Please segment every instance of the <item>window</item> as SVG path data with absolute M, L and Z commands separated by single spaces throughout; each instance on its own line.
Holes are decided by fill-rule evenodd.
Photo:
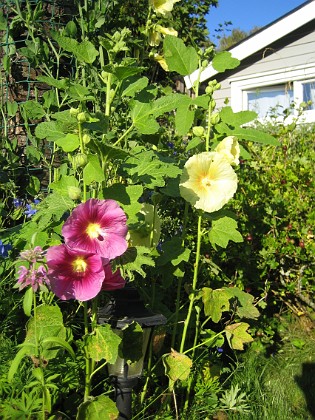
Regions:
M 303 101 L 306 102 L 310 101 L 312 102 L 307 108 L 307 110 L 315 110 L 315 79 L 314 81 L 306 82 L 307 83 L 302 83 L 303 91 Z
M 256 88 L 255 90 L 252 89 L 247 91 L 247 101 L 248 109 L 254 111 L 258 114 L 258 118 L 264 119 L 269 114 L 276 108 L 281 107 L 281 110 L 286 109 L 290 107 L 294 100 L 292 87 L 288 84 L 281 85 L 277 85 L 265 87 Z M 315 94 L 315 90 L 313 93 Z

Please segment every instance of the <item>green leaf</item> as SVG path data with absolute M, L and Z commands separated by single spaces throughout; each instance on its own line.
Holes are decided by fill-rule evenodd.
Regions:
M 40 343 L 49 338 L 54 337 L 60 338 L 65 341 L 66 337 L 66 328 L 64 327 L 62 314 L 58 306 L 53 306 L 43 305 L 38 307 L 37 308 L 35 318 L 34 317 L 29 320 L 27 324 L 27 331 L 25 341 L 26 345 L 30 344 L 34 345 L 38 342 Z M 41 354 L 43 358 L 50 359 L 56 357 L 58 349 L 56 351 L 54 344 L 50 342 L 44 346 Z M 34 354 L 37 356 L 34 352 L 30 354 Z
M 212 227 L 209 233 L 209 239 L 213 247 L 215 248 L 216 244 L 223 248 L 227 247 L 229 241 L 232 241 L 238 243 L 243 241 L 242 235 L 237 230 L 237 222 L 233 219 L 229 217 L 225 216 L 217 220 L 213 220 Z
M 253 339 L 247 332 L 248 327 L 249 329 L 249 324 L 241 322 L 240 323 L 236 323 L 231 325 L 226 326 L 224 330 L 226 334 L 227 339 L 231 348 L 237 350 L 242 350 L 244 349 L 244 345 L 245 343 L 249 343 L 253 341 Z
M 220 112 L 220 119 L 227 124 L 236 127 L 250 122 L 256 119 L 257 118 L 257 114 L 256 112 L 247 110 L 234 113 L 231 107 L 227 106 L 222 108 Z
M 131 277 L 134 271 L 141 275 L 142 277 L 146 277 L 146 274 L 142 267 L 143 265 L 154 266 L 155 264 L 153 259 L 151 255 L 151 251 L 149 248 L 142 246 L 137 246 L 133 247 L 129 247 L 125 253 L 120 257 L 118 259 L 119 263 L 123 265 L 126 271 L 130 273 Z
M 250 294 L 243 291 L 236 287 L 229 287 L 231 288 L 227 288 L 227 292 L 229 293 L 231 297 L 235 297 L 238 299 L 240 306 L 238 305 L 236 309 L 237 314 L 242 318 L 247 318 L 254 319 L 258 318 L 260 314 L 259 313 L 258 309 L 253 305 L 254 299 L 254 297 Z
M 86 184 L 89 185 L 94 182 L 101 182 L 105 180 L 105 175 L 99 161 L 99 157 L 95 155 L 88 155 L 88 162 L 86 166 L 84 167 L 83 172 L 83 179 Z
M 58 181 L 52 182 L 49 187 L 59 194 L 68 196 L 68 191 L 70 187 L 79 187 L 79 182 L 76 177 L 72 176 L 63 175 Z
M 175 117 L 175 125 L 177 133 L 179 136 L 183 136 L 187 134 L 191 127 L 193 123 L 195 114 L 195 110 L 190 108 L 190 106 L 185 104 L 181 104 L 183 105 L 178 106 L 177 111 Z
M 195 137 L 190 140 L 189 141 L 186 147 L 186 151 L 188 151 L 199 146 L 200 144 L 204 142 L 200 137 Z
M 43 122 L 37 125 L 35 129 L 35 133 L 36 137 L 40 139 L 44 139 L 46 138 L 47 140 L 54 141 L 65 136 L 65 134 L 61 126 L 58 122 L 54 121 L 51 121 L 47 122 Z
M 130 97 L 134 97 L 136 93 L 144 89 L 148 84 L 149 80 L 147 77 L 143 77 L 139 78 L 138 76 L 134 77 L 131 77 L 124 81 L 122 85 L 122 92 L 121 96 L 123 97 L 126 96 Z
M 72 348 L 69 344 L 68 342 L 61 338 L 56 336 L 52 337 L 48 337 L 43 339 L 41 343 L 45 349 L 45 346 L 45 345 L 49 344 L 49 346 L 46 346 L 47 347 L 51 347 L 51 344 L 53 348 L 58 347 L 56 348 L 60 347 L 63 348 L 68 351 L 68 353 L 73 357 L 71 358 L 75 359 L 75 354 Z
M 96 397 L 90 397 L 90 399 L 79 406 L 77 415 L 75 420 L 114 420 L 118 418 L 119 412 L 117 408 L 115 403 L 108 397 L 104 395 L 101 395 Z
M 130 174 L 134 183 L 144 183 L 149 188 L 165 186 L 165 178 L 175 178 L 182 172 L 177 165 L 173 164 L 171 159 L 165 158 L 150 150 L 143 150 L 139 149 L 134 151 L 134 156 L 126 160 L 125 167 L 126 171 Z
M 31 196 L 35 196 L 40 190 L 40 181 L 37 177 L 32 175 L 31 177 L 30 175 L 29 183 L 27 187 L 26 186 L 26 190 Z
M 168 241 L 164 242 L 162 248 L 162 254 L 158 258 L 156 262 L 158 266 L 162 266 L 169 262 L 171 262 L 173 266 L 177 266 L 183 261 L 188 262 L 190 255 L 190 250 L 182 246 L 182 239 L 179 237 L 174 237 Z
M 34 352 L 34 346 L 33 344 L 29 344 L 27 345 L 23 345 L 23 346 L 18 352 L 12 361 L 9 369 L 8 376 L 8 382 L 11 382 L 23 358 L 27 355 L 33 354 L 31 353 Z
M 122 331 L 122 339 L 119 350 L 119 356 L 126 361 L 129 365 L 138 361 L 144 356 L 143 351 L 143 345 L 145 344 L 143 335 L 144 335 L 143 329 L 141 327 L 137 322 L 133 321 L 133 322 L 125 327 Z
M 212 61 L 212 65 L 214 69 L 220 73 L 224 72 L 227 70 L 233 69 L 239 66 L 240 62 L 237 58 L 233 58 L 231 53 L 227 51 L 223 51 L 216 54 Z
M 211 317 L 212 321 L 216 323 L 220 321 L 222 317 L 222 313 L 230 309 L 230 303 L 229 301 L 231 296 L 225 288 L 220 289 L 202 288 L 202 298 L 204 306 L 204 312 L 206 316 Z
M 33 302 L 33 291 L 32 287 L 29 287 L 26 291 L 23 300 L 23 310 L 26 316 L 30 317 L 31 315 L 32 306 Z
M 104 324 L 96 327 L 94 334 L 87 337 L 86 349 L 90 358 L 97 362 L 104 359 L 109 363 L 113 364 L 116 360 L 118 355 L 118 350 L 121 339 L 118 335 L 113 332 L 109 324 Z
M 80 145 L 80 140 L 78 135 L 76 134 L 69 133 L 65 136 L 54 141 L 59 147 L 61 147 L 64 152 L 72 152 L 77 149 Z
M 116 78 L 121 81 L 126 79 L 139 73 L 143 71 L 146 68 L 142 67 L 133 65 L 130 63 L 126 65 L 107 65 L 103 67 L 104 71 L 115 75 Z
M 56 79 L 52 77 L 40 75 L 41 76 L 37 76 L 37 80 L 41 82 L 45 83 L 50 86 L 54 87 L 60 90 L 64 90 L 68 87 L 70 83 L 68 78 L 58 79 Z
M 179 353 L 172 349 L 170 353 L 163 355 L 163 359 L 162 357 L 166 375 L 174 382 L 178 380 L 182 381 L 186 380 L 189 376 L 192 366 L 192 360 L 187 356 L 181 353 Z
M 13 102 L 9 101 L 6 102 L 7 112 L 8 116 L 11 117 L 15 116 L 18 110 L 18 103 L 14 101 Z
M 95 60 L 96 58 L 99 54 L 92 43 L 90 41 L 86 40 L 81 43 L 78 46 L 74 52 L 74 54 L 77 58 L 79 62 L 80 61 L 88 64 L 92 64 Z
M 144 102 L 140 102 L 135 100 L 132 102 L 130 115 L 133 123 L 136 128 L 143 134 L 153 134 L 158 131 L 160 127 L 153 116 L 151 115 L 152 109 L 151 104 Z
M 43 117 L 46 113 L 41 104 L 34 100 L 29 100 L 20 105 L 21 110 L 27 119 L 38 119 Z
M 180 94 L 173 93 L 168 95 L 160 97 L 153 102 L 151 104 L 151 112 L 155 118 L 167 112 L 173 111 L 174 110 L 182 103 L 187 103 L 187 107 L 190 103 L 190 99 L 188 96 Z
M 170 35 L 166 35 L 163 43 L 164 57 L 170 71 L 174 71 L 184 76 L 188 75 L 195 71 L 198 67 L 199 60 L 198 55 L 194 48 L 190 46 L 186 47 L 183 41 L 179 38 Z

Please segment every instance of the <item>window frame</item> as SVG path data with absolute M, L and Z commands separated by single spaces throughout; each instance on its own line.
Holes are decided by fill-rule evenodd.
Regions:
M 231 90 L 231 105 L 234 112 L 248 110 L 247 92 L 256 90 L 260 88 L 265 88 L 282 85 L 287 83 L 292 85 L 293 89 L 293 100 L 298 107 L 303 101 L 303 83 L 315 80 L 315 63 L 307 63 L 309 64 L 288 68 L 280 69 L 243 76 L 235 77 L 231 78 L 230 82 Z M 300 118 L 299 117 L 298 123 L 302 123 L 315 122 L 315 110 L 305 110 Z M 292 119 L 297 116 L 296 112 L 292 114 L 292 116 L 287 118 L 286 121 L 288 123 L 292 122 Z

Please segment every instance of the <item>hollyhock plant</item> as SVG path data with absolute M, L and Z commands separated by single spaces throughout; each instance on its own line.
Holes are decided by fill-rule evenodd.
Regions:
M 113 274 L 111 266 L 108 260 L 104 260 L 103 264 L 104 264 L 105 279 L 104 280 L 101 289 L 105 291 L 110 291 L 120 289 L 124 287 L 125 285 L 125 281 L 121 275 L 120 270 L 121 269 L 117 269 Z
M 225 138 L 216 146 L 215 151 L 221 153 L 227 160 L 231 165 L 238 165 L 239 163 L 240 149 L 238 141 L 236 137 L 234 136 L 229 136 Z
M 97 254 L 74 250 L 63 244 L 56 246 L 50 247 L 47 252 L 48 278 L 50 282 L 50 288 L 60 299 L 65 300 L 74 299 L 82 301 L 86 301 L 95 297 L 100 292 L 105 276 L 103 265 L 103 259 Z
M 173 9 L 174 5 L 174 3 L 181 1 L 179 0 L 149 0 L 149 3 L 156 13 L 166 17 L 170 17 L 170 13 Z
M 222 208 L 233 196 L 237 189 L 237 176 L 233 169 L 224 156 L 217 152 L 204 152 L 190 157 L 184 167 L 180 182 L 180 192 L 182 197 L 196 208 L 209 212 L 213 212 Z
M 62 231 L 65 241 L 65 243 L 68 247 L 77 251 L 81 250 L 92 254 L 96 253 L 101 257 L 109 259 L 109 260 L 121 255 L 126 251 L 128 245 L 126 239 L 127 230 L 126 221 L 126 215 L 115 200 L 108 199 L 104 200 L 94 199 L 90 199 L 83 203 L 79 204 L 74 210 L 63 226 Z

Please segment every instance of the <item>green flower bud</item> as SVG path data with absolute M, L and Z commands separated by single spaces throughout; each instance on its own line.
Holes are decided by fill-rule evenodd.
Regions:
M 88 119 L 86 113 L 82 112 L 80 112 L 79 114 L 78 112 L 77 119 L 80 123 L 86 122 Z
M 84 135 L 83 133 L 83 137 L 82 139 L 84 144 L 88 144 L 89 143 L 91 139 L 90 135 L 85 133 Z
M 215 113 L 211 115 L 210 120 L 211 125 L 215 125 L 216 124 L 220 121 L 220 117 L 219 113 Z
M 81 196 L 81 191 L 79 187 L 71 186 L 69 186 L 68 189 L 68 195 L 70 199 L 75 200 L 79 199 Z
M 194 126 L 192 129 L 194 135 L 200 137 L 202 137 L 203 136 L 205 131 L 204 128 L 205 127 L 199 126 Z
M 73 116 L 77 116 L 79 112 L 79 109 L 77 108 L 70 108 L 70 115 Z
M 87 163 L 87 156 L 85 154 L 81 153 L 78 154 L 72 157 L 72 164 L 75 169 L 79 167 L 84 167 Z
M 202 63 L 202 67 L 205 68 L 207 67 L 209 63 L 208 64 L 208 60 L 203 60 Z

